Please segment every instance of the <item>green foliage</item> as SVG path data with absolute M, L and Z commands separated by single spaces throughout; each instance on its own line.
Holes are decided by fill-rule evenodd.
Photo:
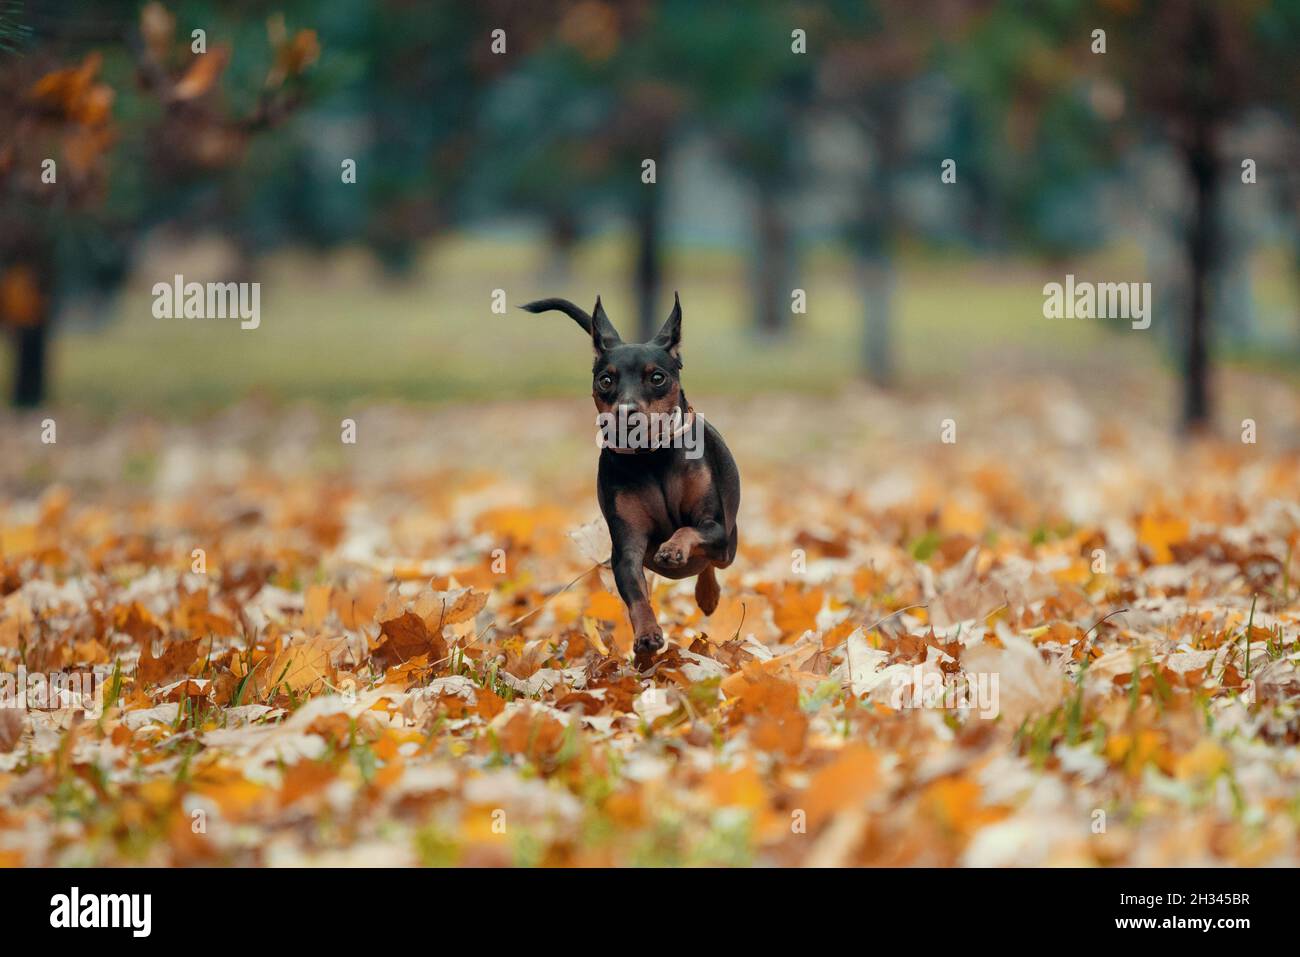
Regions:
M 30 26 L 25 22 L 23 4 L 18 0 L 6 0 L 0 4 L 0 53 L 13 52 L 22 48 L 30 36 Z

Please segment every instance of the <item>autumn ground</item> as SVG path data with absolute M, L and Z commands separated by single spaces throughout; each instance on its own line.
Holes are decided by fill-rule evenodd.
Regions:
M 40 445 L 40 416 L 0 425 L 0 659 L 6 672 L 107 671 L 104 711 L 0 709 L 0 861 L 11 864 L 810 864 L 1021 865 L 1296 864 L 1300 821 L 1300 651 L 1293 548 L 1300 535 L 1300 401 L 1284 385 L 1232 377 L 1229 407 L 1254 410 L 1260 440 L 1177 444 L 1165 416 L 1167 381 L 972 380 L 943 398 L 849 390 L 833 398 L 692 399 L 729 439 L 744 476 L 740 551 L 712 618 L 694 608 L 690 583 L 656 582 L 654 599 L 671 646 L 645 671 L 629 660 L 630 634 L 604 569 L 586 399 L 424 407 L 359 406 L 356 445 L 343 445 L 333 412 L 242 403 L 201 421 L 62 417 L 55 445 Z M 945 707 L 908 707 L 897 691 L 920 670 L 927 680 L 997 681 L 996 718 Z M 956 421 L 956 443 L 939 441 L 945 418 Z

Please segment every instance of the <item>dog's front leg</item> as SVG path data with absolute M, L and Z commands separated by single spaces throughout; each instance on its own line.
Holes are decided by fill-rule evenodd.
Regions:
M 679 528 L 656 552 L 655 561 L 668 568 L 677 568 L 687 565 L 694 554 L 702 553 L 712 562 L 720 567 L 725 567 L 730 564 L 732 556 L 728 552 L 728 537 L 725 529 L 721 523 L 711 518 L 701 521 L 696 525 Z
M 621 597 L 627 607 L 634 636 L 634 652 L 639 655 L 651 654 L 664 646 L 663 634 L 649 600 L 643 565 L 648 542 L 642 535 L 628 539 L 616 542 L 612 562 L 615 581 Z

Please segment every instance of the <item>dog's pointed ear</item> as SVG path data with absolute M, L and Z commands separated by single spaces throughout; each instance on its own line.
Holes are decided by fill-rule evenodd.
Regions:
M 681 327 L 682 315 L 679 296 L 675 291 L 674 296 L 674 306 L 668 318 L 653 340 L 653 344 L 666 350 L 672 358 L 680 362 Z
M 605 312 L 601 300 L 598 295 L 592 314 L 591 331 L 594 350 L 598 355 L 609 350 L 623 341 Z

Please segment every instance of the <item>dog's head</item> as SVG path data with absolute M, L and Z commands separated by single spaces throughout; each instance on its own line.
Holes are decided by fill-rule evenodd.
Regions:
M 603 414 L 654 413 L 670 414 L 684 405 L 680 377 L 682 363 L 680 355 L 682 314 L 679 298 L 675 295 L 674 307 L 661 329 L 650 341 L 643 343 L 624 343 L 606 314 L 598 296 L 591 315 L 564 299 L 546 299 L 526 304 L 521 308 L 534 313 L 556 310 L 569 315 L 590 335 L 594 352 L 593 374 L 593 396 L 598 412 Z

